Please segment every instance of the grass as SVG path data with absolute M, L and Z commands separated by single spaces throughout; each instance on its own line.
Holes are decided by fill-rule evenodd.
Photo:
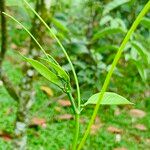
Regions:
M 123 84 L 125 79 L 121 78 L 116 79 L 114 75 L 114 80 L 112 80 L 112 85 L 117 82 L 117 91 L 122 95 L 128 95 L 135 104 L 134 106 L 128 106 L 120 107 L 114 106 L 108 107 L 104 106 L 100 108 L 98 115 L 103 125 L 97 132 L 95 135 L 91 135 L 88 139 L 84 149 L 89 149 L 93 150 L 97 149 L 110 150 L 119 147 L 124 147 L 131 150 L 137 150 L 141 149 L 148 150 L 150 147 L 146 141 L 146 139 L 150 139 L 150 134 L 149 136 L 150 128 L 150 122 L 149 118 L 150 114 L 148 105 L 150 98 L 148 97 L 144 97 L 143 94 L 146 89 L 143 83 L 141 83 L 139 76 L 135 77 L 134 82 L 132 82 L 133 76 L 127 75 L 126 84 Z M 55 109 L 59 107 L 58 103 L 51 98 L 50 98 L 40 90 L 40 85 L 46 85 L 46 80 L 40 77 L 34 80 L 35 81 L 34 85 L 36 92 L 36 99 L 35 103 L 30 111 L 30 118 L 36 117 L 40 118 L 44 118 L 46 121 L 46 129 L 39 126 L 35 128 L 28 128 L 28 150 L 41 149 L 50 149 L 52 150 L 69 149 L 72 141 L 72 136 L 74 128 L 74 120 L 61 121 L 54 119 L 62 113 L 72 113 L 71 108 L 65 108 L 61 107 L 61 112 L 59 112 Z M 17 103 L 13 101 L 2 86 L 0 86 L 0 131 L 4 131 L 13 134 L 14 122 L 16 117 Z M 23 76 L 23 74 L 16 63 L 12 64 L 7 59 L 8 56 L 13 58 L 17 56 L 8 53 L 6 60 L 4 63 L 4 67 L 7 71 L 11 80 L 16 84 L 19 84 Z M 146 112 L 146 116 L 140 119 L 135 120 L 128 114 L 130 107 L 140 109 Z M 123 130 L 123 134 L 121 134 L 121 141 L 116 143 L 116 134 L 111 133 L 107 131 L 108 126 L 113 126 Z M 5 150 L 13 149 L 10 141 L 6 141 L 2 138 L 0 138 L 0 149 Z M 91 108 L 83 111 L 83 117 L 86 123 L 89 121 L 93 108 Z M 147 131 L 141 131 L 134 128 L 134 125 L 138 123 L 142 124 L 147 127 Z M 121 113 L 120 115 L 116 116 L 114 114 L 116 107 L 120 109 Z M 81 123 L 81 132 L 85 131 L 85 123 Z M 18 76 L 17 80 L 14 80 L 14 75 Z M 49 102 L 53 102 L 49 106 L 45 105 Z M 40 80 L 40 82 L 36 82 L 36 80 Z M 128 86 L 132 83 L 132 86 Z M 130 91 L 135 91 L 131 93 Z M 81 139 L 81 134 L 79 138 Z M 12 65 L 15 66 L 12 68 Z

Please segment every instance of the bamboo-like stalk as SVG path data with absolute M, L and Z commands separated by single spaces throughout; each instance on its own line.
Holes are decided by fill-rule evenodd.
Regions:
M 135 30 L 139 24 L 142 18 L 143 18 L 150 8 L 150 0 L 149 0 L 139 14 L 128 31 L 124 39 L 121 44 L 115 57 L 111 66 L 110 70 L 107 75 L 102 88 L 101 93 L 98 99 L 98 103 L 96 105 L 94 110 L 90 121 L 87 128 L 79 145 L 77 149 L 78 150 L 82 149 L 83 145 L 84 145 L 91 128 L 92 124 L 93 124 L 95 119 L 101 103 L 105 92 L 106 92 L 108 86 L 112 75 L 115 68 L 118 62 L 125 47 L 130 38 L 130 37 Z
M 53 32 L 51 29 L 46 23 L 39 15 L 29 4 L 26 0 L 23 0 L 25 3 L 39 19 L 45 26 L 49 31 L 52 37 L 56 40 L 58 44 L 61 48 L 67 59 L 71 67 L 75 81 L 77 90 L 77 94 L 78 106 L 78 112 L 80 112 L 81 103 L 81 99 L 80 92 L 79 84 L 76 72 L 75 73 L 75 69 L 70 59 L 70 58 L 65 49 L 58 38 L 57 37 Z M 73 144 L 73 150 L 77 148 L 76 147 L 78 139 L 79 133 L 79 125 L 80 115 L 81 114 L 77 113 L 75 115 L 75 128 Z

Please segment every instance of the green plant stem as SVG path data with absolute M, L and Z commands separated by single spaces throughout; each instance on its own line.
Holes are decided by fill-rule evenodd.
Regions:
M 77 114 L 76 112 L 75 117 L 75 131 L 74 135 L 73 142 L 72 150 L 76 150 L 77 146 L 78 139 L 79 135 L 80 124 L 79 120 L 80 122 L 80 114 Z
M 98 111 L 105 92 L 106 92 L 108 86 L 113 72 L 117 64 L 119 59 L 121 56 L 122 52 L 125 47 L 127 43 L 130 38 L 131 34 L 134 32 L 141 20 L 143 16 L 147 13 L 150 8 L 150 0 L 149 0 L 145 6 L 137 17 L 135 21 L 133 23 L 131 27 L 128 31 L 124 39 L 121 44 L 115 57 L 111 66 L 110 70 L 107 75 L 102 88 L 101 93 L 98 99 L 98 103 L 96 105 L 94 110 L 90 121 L 87 128 L 79 145 L 77 149 L 78 150 L 80 150 L 83 146 L 90 131 L 92 125 L 96 117 Z
M 72 150 L 76 150 L 76 146 L 78 141 L 79 131 L 79 125 L 80 113 L 76 107 L 74 101 L 74 100 L 71 93 L 69 91 L 67 94 L 72 104 L 74 112 L 75 112 L 75 131 L 76 131 L 74 135 L 73 142 Z
M 4 12 L 3 13 L 3 14 L 10 18 L 20 25 L 31 37 L 36 43 L 45 55 L 48 59 L 49 59 L 48 55 L 40 44 L 29 30 L 21 23 L 12 16 Z
M 60 46 L 68 61 L 71 67 L 74 77 L 76 84 L 77 89 L 78 101 L 78 108 L 80 111 L 80 101 L 81 103 L 80 96 L 80 90 L 78 81 L 76 73 L 73 65 L 70 59 L 70 58 L 67 53 L 65 49 L 58 38 L 57 37 L 51 29 L 46 23 L 39 15 L 29 4 L 26 0 L 23 0 L 25 3 L 32 11 L 40 20 L 45 26 L 49 31 L 50 33 L 57 42 L 59 46 Z
M 46 23 L 39 15 L 29 4 L 26 0 L 23 0 L 26 4 L 32 11 L 40 20 L 45 26 L 49 31 L 50 33 L 57 42 L 59 46 L 60 46 L 68 61 L 71 67 L 75 81 L 77 90 L 77 96 L 78 106 L 78 110 L 80 113 L 81 100 L 80 91 L 78 79 L 73 65 L 70 59 L 70 58 L 67 53 L 65 49 L 57 37 L 53 32 L 51 29 Z M 76 148 L 77 143 L 79 134 L 79 124 L 80 116 L 79 114 L 75 114 L 75 131 L 74 135 L 73 148 Z
M 72 105 L 74 113 L 77 114 L 79 114 L 79 112 L 75 104 L 74 99 L 72 96 L 71 92 L 68 92 L 67 94 Z

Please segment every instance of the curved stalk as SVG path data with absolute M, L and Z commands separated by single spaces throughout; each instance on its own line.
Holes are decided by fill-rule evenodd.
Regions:
M 2 12 L 2 13 L 13 20 L 21 26 L 30 36 L 35 42 L 39 47 L 48 59 L 49 59 L 48 55 L 45 51 L 41 45 L 36 39 L 30 31 L 21 23 L 12 16 L 4 12 Z
M 65 49 L 57 37 L 53 32 L 51 29 L 46 23 L 39 15 L 29 4 L 26 0 L 23 0 L 25 3 L 32 11 L 39 19 L 45 26 L 49 31 L 52 36 L 57 42 L 59 46 L 60 46 L 68 61 L 71 67 L 75 81 L 77 90 L 77 96 L 78 106 L 78 110 L 80 113 L 81 100 L 80 91 L 78 79 L 73 65 L 68 54 L 67 53 Z M 79 131 L 79 123 L 80 115 L 76 113 L 75 116 L 75 131 L 73 143 L 73 149 L 76 149 L 77 141 L 78 141 Z
M 68 96 L 70 100 L 73 107 L 74 113 L 76 114 L 75 117 L 75 124 L 76 128 L 73 142 L 73 149 L 75 149 L 77 144 L 78 137 L 79 131 L 79 113 L 80 113 L 76 106 L 74 102 L 74 100 L 71 93 L 67 93 Z M 42 51 L 46 56 L 49 60 L 49 56 L 48 58 L 49 55 L 53 60 L 54 58 L 52 56 L 47 54 L 41 45 L 36 39 L 30 31 L 21 23 L 12 16 L 4 12 L 3 13 L 3 14 L 10 18 L 20 25 L 31 37 L 36 43 Z
M 121 44 L 115 57 L 111 66 L 110 70 L 107 75 L 102 88 L 101 93 L 98 99 L 98 102 L 95 107 L 90 121 L 87 128 L 79 145 L 77 149 L 78 150 L 80 150 L 83 146 L 90 131 L 92 124 L 93 124 L 96 117 L 97 113 L 99 109 L 99 107 L 103 98 L 104 94 L 106 91 L 110 81 L 111 77 L 116 66 L 120 57 L 121 57 L 122 52 L 130 38 L 131 35 L 135 30 L 143 17 L 148 11 L 150 8 L 150 0 L 149 0 L 142 10 L 141 11 L 139 15 L 138 15 L 136 19 L 133 23 L 131 27 L 128 31 L 124 39 Z
M 72 106 L 73 110 L 75 114 L 79 114 L 79 112 L 75 104 L 74 99 L 72 96 L 71 92 L 70 92 L 65 93 L 67 94 Z
M 26 0 L 23 0 L 25 3 L 39 19 L 49 31 L 52 36 L 57 42 L 59 46 L 60 46 L 68 61 L 71 67 L 74 77 L 76 83 L 78 98 L 78 108 L 80 111 L 80 100 L 81 102 L 80 97 L 80 90 L 78 81 L 76 73 L 73 65 L 68 54 L 67 53 L 65 49 L 58 38 L 57 37 L 51 29 L 46 23 L 39 15 L 29 4 Z

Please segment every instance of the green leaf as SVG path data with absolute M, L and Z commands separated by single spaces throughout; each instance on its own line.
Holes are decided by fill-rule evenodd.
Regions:
M 105 36 L 119 33 L 125 33 L 125 31 L 121 28 L 117 27 L 119 28 L 117 28 L 108 27 L 104 29 L 97 33 L 93 36 L 92 41 L 99 39 Z
M 110 2 L 111 3 L 106 4 L 104 8 L 103 15 L 105 15 L 111 11 L 124 4 L 130 1 L 131 0 L 114 0 Z
M 69 31 L 67 27 L 63 25 L 60 21 L 57 20 L 59 19 L 53 18 L 51 20 L 54 25 L 63 32 L 68 33 Z
M 122 19 L 118 18 L 114 18 L 116 19 L 112 19 L 110 23 L 111 23 L 111 27 L 114 28 L 121 28 L 125 33 L 127 30 L 127 28 L 125 23 Z
M 59 64 L 55 59 L 55 58 L 48 54 L 47 55 L 51 61 L 57 65 L 59 65 Z
M 150 19 L 145 17 L 141 20 L 141 22 L 140 23 L 145 27 L 149 29 L 150 27 Z
M 102 105 L 119 105 L 130 104 L 134 104 L 130 102 L 125 98 L 115 93 L 111 92 L 105 92 L 104 96 L 101 102 Z M 85 106 L 90 104 L 95 105 L 97 104 L 100 93 L 95 93 L 97 94 L 92 95 L 88 100 L 83 106 Z
M 102 17 L 102 19 L 100 21 L 100 25 L 102 25 L 102 26 L 106 24 L 112 20 L 114 19 L 110 16 L 109 15 Z
M 88 50 L 86 44 L 87 44 L 84 40 L 84 39 L 81 40 L 80 38 L 80 40 L 73 38 L 72 37 L 70 46 L 71 48 L 71 52 L 74 54 L 79 54 L 77 55 L 84 54 L 88 54 Z
M 115 50 L 116 51 L 120 48 L 116 45 L 110 45 L 106 44 L 108 45 L 103 45 L 96 50 L 99 52 L 104 52 L 112 50 L 112 51 Z
M 67 82 L 70 82 L 70 79 L 68 75 L 63 69 L 60 65 L 54 63 L 46 59 L 40 58 L 44 63 L 48 64 L 48 65 L 50 68 L 55 70 L 58 77 L 62 78 L 63 79 Z
M 21 6 L 23 6 L 23 4 L 21 0 L 17 1 L 19 0 L 6 0 L 6 6 L 18 6 L 16 7 Z
M 135 65 L 137 68 L 139 75 L 140 75 L 143 82 L 146 82 L 147 78 L 147 74 L 146 70 L 142 64 L 141 61 L 139 61 L 132 59 L 134 60 L 132 60 Z
M 23 56 L 23 57 L 25 60 L 26 61 L 32 65 L 41 75 L 51 82 L 55 84 L 61 88 L 64 88 L 60 79 L 60 78 L 51 71 L 45 66 L 41 63 L 36 60 L 29 58 L 27 58 Z
M 143 45 L 136 41 L 132 41 L 131 43 L 133 47 L 137 50 L 138 53 L 142 58 L 146 63 L 147 61 L 147 64 L 150 64 L 150 53 L 147 52 L 145 48 L 144 46 L 143 48 Z

